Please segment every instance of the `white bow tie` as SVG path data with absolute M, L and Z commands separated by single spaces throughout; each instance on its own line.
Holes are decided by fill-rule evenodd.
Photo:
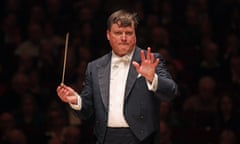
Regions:
M 122 63 L 127 64 L 130 62 L 130 57 L 127 55 L 120 57 L 114 57 L 113 61 L 111 62 L 114 64 L 118 64 Z
M 129 63 L 130 61 L 130 57 L 127 55 L 124 56 L 120 58 L 122 62 L 123 61 L 125 63 Z

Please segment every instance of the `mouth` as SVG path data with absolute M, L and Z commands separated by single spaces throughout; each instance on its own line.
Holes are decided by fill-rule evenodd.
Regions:
M 128 45 L 128 43 L 120 43 L 120 45 Z

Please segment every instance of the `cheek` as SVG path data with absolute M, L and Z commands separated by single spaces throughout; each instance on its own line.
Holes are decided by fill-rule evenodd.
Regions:
M 118 40 L 118 38 L 113 36 L 109 36 L 108 40 L 112 43 L 116 43 Z
M 119 38 L 113 37 L 112 36 L 112 40 L 111 38 L 112 42 L 114 42 L 115 43 L 119 41 Z
M 109 41 L 112 46 L 118 45 L 117 44 L 117 39 L 111 38 Z
M 132 39 L 130 40 L 133 44 L 136 43 L 136 37 L 132 37 L 134 38 L 130 38 Z

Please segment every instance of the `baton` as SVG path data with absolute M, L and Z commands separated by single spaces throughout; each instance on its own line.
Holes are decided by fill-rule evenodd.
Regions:
M 62 79 L 61 84 L 64 84 L 65 71 L 66 67 L 67 51 L 68 47 L 69 35 L 69 31 L 66 35 L 65 47 L 64 56 L 63 66 L 62 75 Z

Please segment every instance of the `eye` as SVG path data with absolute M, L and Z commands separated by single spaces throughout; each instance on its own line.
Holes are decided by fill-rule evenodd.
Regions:
M 132 32 L 126 32 L 126 35 L 132 35 L 134 33 Z
M 116 35 L 121 35 L 123 33 L 121 32 L 117 31 L 113 33 Z

